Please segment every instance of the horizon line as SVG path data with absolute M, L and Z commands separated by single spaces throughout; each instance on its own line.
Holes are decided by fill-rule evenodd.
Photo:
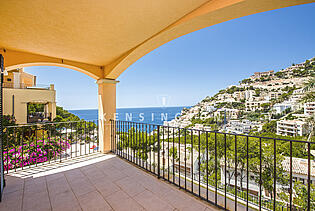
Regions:
M 138 108 L 164 108 L 162 107 L 166 108 L 175 107 L 173 108 L 178 107 L 191 107 L 191 105 L 189 106 L 183 106 L 177 105 L 179 106 L 152 106 L 136 107 L 118 107 L 115 109 L 131 109 L 135 108 L 133 109 Z M 64 108 L 64 109 L 69 110 L 98 110 L 98 108 L 89 108 L 73 109 L 68 109 Z

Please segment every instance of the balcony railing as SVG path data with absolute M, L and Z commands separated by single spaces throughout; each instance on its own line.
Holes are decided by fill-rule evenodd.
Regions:
M 305 141 L 232 134 L 215 131 L 207 131 L 123 121 L 117 121 L 111 120 L 111 140 L 112 152 L 165 180 L 220 208 L 226 209 L 255 210 L 315 210 L 315 161 L 311 154 L 311 149 L 315 149 L 315 143 Z M 296 181 L 297 176 L 301 182 Z
M 57 162 L 62 162 L 63 160 L 93 153 L 99 151 L 98 130 L 98 121 L 73 121 L 71 122 L 45 123 L 39 124 L 33 124 L 14 126 L 9 126 L 4 128 L 3 145 L 3 151 L 4 169 L 5 173 L 35 166 L 46 163 Z
M 48 90 L 50 89 L 50 85 L 40 84 L 32 85 L 30 84 L 20 83 L 4 82 L 3 84 L 3 88 L 7 88 L 20 89 L 44 89 Z

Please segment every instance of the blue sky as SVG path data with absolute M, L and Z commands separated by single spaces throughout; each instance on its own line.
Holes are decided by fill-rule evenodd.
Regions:
M 117 107 L 123 108 L 134 107 L 181 106 L 194 105 L 205 97 L 216 93 L 217 91 L 248 77 L 254 72 L 258 71 L 277 70 L 284 68 L 294 63 L 298 63 L 315 56 L 315 3 L 270 11 L 233 20 L 200 30 L 172 41 L 164 45 L 145 56 L 132 65 L 117 79 L 121 82 L 117 85 Z M 37 84 L 47 84 L 54 83 L 57 91 L 57 104 L 68 109 L 88 109 L 97 108 L 97 86 L 94 80 L 79 72 L 59 67 L 27 67 L 25 71 L 37 75 Z

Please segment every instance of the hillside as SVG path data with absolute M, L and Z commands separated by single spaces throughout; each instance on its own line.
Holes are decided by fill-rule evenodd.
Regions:
M 302 63 L 296 64 L 281 70 L 275 72 L 274 70 L 263 72 L 256 72 L 250 77 L 240 81 L 238 85 L 233 85 L 221 90 L 213 96 L 209 96 L 190 108 L 183 109 L 180 116 L 175 119 L 164 124 L 170 126 L 209 130 L 216 130 L 234 133 L 243 133 L 247 134 L 251 132 L 275 132 L 282 135 L 298 135 L 288 131 L 284 133 L 277 131 L 277 126 L 278 122 L 290 121 L 295 124 L 297 122 L 305 126 L 305 130 L 299 135 L 308 135 L 312 129 L 312 124 L 307 123 L 314 113 L 312 105 L 315 100 L 314 88 L 315 64 L 315 57 Z M 264 131 L 270 126 L 265 123 L 273 123 L 273 127 L 268 131 Z

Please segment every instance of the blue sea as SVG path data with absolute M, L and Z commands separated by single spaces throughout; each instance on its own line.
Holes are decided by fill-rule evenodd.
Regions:
M 116 110 L 117 114 L 117 120 L 126 121 L 140 122 L 145 123 L 162 125 L 164 121 L 169 121 L 175 118 L 175 116 L 180 115 L 181 111 L 184 107 L 153 107 L 151 108 L 119 108 Z M 96 109 L 90 109 L 86 110 L 70 110 L 68 111 L 76 115 L 82 119 L 89 120 L 97 120 L 98 118 L 98 110 Z

